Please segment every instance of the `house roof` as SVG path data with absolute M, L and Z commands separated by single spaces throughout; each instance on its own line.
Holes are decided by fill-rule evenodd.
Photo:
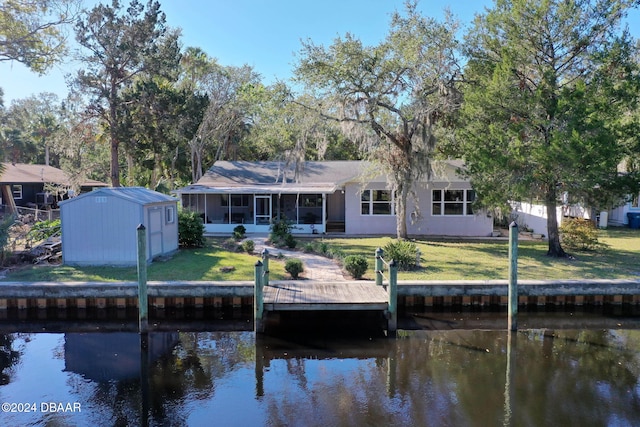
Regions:
M 173 202 L 177 202 L 177 199 L 171 196 L 161 193 L 142 187 L 106 187 L 104 188 L 100 188 L 93 191 L 81 194 L 77 197 L 66 200 L 59 203 L 61 205 L 65 204 L 87 197 L 108 196 L 117 197 L 137 204 L 144 205 L 156 203 Z
M 198 182 L 175 191 L 176 194 L 203 193 L 319 193 L 332 193 L 348 182 L 369 181 L 386 182 L 386 177 L 380 173 L 380 169 L 373 163 L 365 161 L 313 161 L 303 162 L 297 174 L 293 165 L 289 165 L 284 162 L 268 161 L 257 162 L 239 161 L 217 161 Z M 460 162 L 445 162 L 450 170 L 462 166 Z
M 64 185 L 68 185 L 71 180 L 68 174 L 62 170 L 51 166 L 35 164 L 12 163 L 2 162 L 3 171 L 0 177 L 0 183 L 5 184 L 49 183 Z M 87 180 L 79 184 L 82 186 L 105 186 L 108 184 L 93 180 Z
M 177 193 L 224 192 L 234 191 L 239 193 L 266 192 L 294 193 L 305 192 L 333 192 L 340 186 L 347 182 L 356 180 L 360 176 L 365 174 L 370 163 L 361 161 L 312 161 L 302 163 L 297 175 L 293 165 L 289 165 L 284 162 L 268 161 L 257 162 L 239 161 L 217 161 L 198 182 L 177 191 Z

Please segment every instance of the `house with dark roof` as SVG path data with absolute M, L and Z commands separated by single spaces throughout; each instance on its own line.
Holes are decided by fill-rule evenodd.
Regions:
M 339 233 L 347 235 L 394 235 L 396 231 L 395 194 L 389 188 L 387 179 L 374 164 L 363 161 L 325 161 L 305 162 L 295 166 L 280 162 L 218 161 L 195 183 L 175 191 L 180 198 L 183 207 L 200 213 L 207 233 L 229 234 L 241 223 L 249 233 L 268 233 L 273 221 L 285 218 L 293 223 L 293 232 L 306 234 Z M 407 230 L 410 235 L 455 236 L 491 236 L 493 229 L 493 219 L 485 212 L 475 212 L 472 206 L 476 196 L 469 181 L 459 176 L 456 171 L 461 164 L 454 162 L 439 162 L 435 168 L 435 173 L 431 180 L 415 183 L 416 204 L 409 201 L 407 208 Z
M 68 198 L 68 194 L 57 197 L 47 191 L 46 185 L 58 186 L 63 189 L 71 189 L 71 179 L 67 173 L 60 169 L 47 165 L 12 163 L 2 163 L 3 170 L 0 176 L 0 204 L 8 207 L 9 211 L 13 211 L 17 207 L 37 207 L 43 209 L 52 207 L 57 209 L 57 203 L 61 200 Z M 90 191 L 94 188 L 107 186 L 107 184 L 93 180 L 87 180 L 80 183 L 81 192 Z

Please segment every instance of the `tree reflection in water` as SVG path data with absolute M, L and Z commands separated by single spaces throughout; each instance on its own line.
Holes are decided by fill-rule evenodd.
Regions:
M 91 425 L 205 425 L 424 425 L 640 425 L 640 331 L 633 329 L 530 329 L 516 332 L 481 330 L 430 330 L 400 331 L 395 340 L 373 335 L 289 334 L 257 337 L 251 332 L 181 332 L 149 336 L 148 365 L 141 363 L 138 335 L 114 335 L 90 333 L 85 341 L 72 334 L 51 336 L 9 334 L 4 342 L 12 349 L 11 363 L 2 370 L 11 373 L 8 383 L 0 386 L 1 398 L 33 396 L 33 384 L 40 380 L 38 399 L 53 401 L 79 401 L 83 412 L 74 414 L 3 414 L 5 425 Z M 38 357 L 49 358 L 60 349 L 60 340 L 65 343 L 59 371 L 39 368 Z M 144 390 L 139 377 L 148 380 L 147 411 L 142 412 Z M 89 371 L 92 360 L 96 369 Z

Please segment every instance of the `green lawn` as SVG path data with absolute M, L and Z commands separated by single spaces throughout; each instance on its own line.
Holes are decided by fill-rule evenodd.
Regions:
M 260 258 L 259 254 L 251 254 L 225 251 L 221 246 L 222 239 L 209 239 L 205 248 L 193 249 L 182 249 L 167 261 L 155 261 L 147 268 L 148 280 L 170 281 L 179 280 L 190 281 L 209 280 L 213 281 L 236 280 L 254 280 L 254 264 Z M 7 276 L 3 281 L 137 281 L 137 267 L 122 268 L 110 267 L 35 266 L 34 266 L 13 273 Z M 284 263 L 273 259 L 270 263 L 270 277 L 275 280 L 284 278 L 287 274 L 284 270 Z M 221 272 L 220 267 L 235 266 L 235 271 L 227 272 Z
M 623 227 L 599 231 L 599 241 L 607 246 L 605 250 L 598 252 L 572 252 L 573 259 L 554 259 L 546 256 L 548 245 L 546 241 L 530 241 L 520 240 L 518 252 L 519 256 L 518 275 L 519 279 L 549 279 L 640 278 L 640 230 L 631 230 Z M 446 280 L 467 279 L 471 280 L 508 279 L 508 241 L 437 240 L 417 240 L 416 243 L 422 253 L 421 260 L 422 268 L 415 271 L 399 272 L 399 280 Z M 392 238 L 323 239 L 330 247 L 337 246 L 343 249 L 346 254 L 365 254 L 369 259 L 369 269 L 364 278 L 373 278 L 374 256 L 376 247 L 384 247 Z
M 599 231 L 600 240 L 607 248 L 598 252 L 574 252 L 574 259 L 553 259 L 546 256 L 547 242 L 520 240 L 518 278 L 523 279 L 640 278 L 640 230 L 614 228 Z M 508 242 L 504 240 L 499 241 L 447 240 L 420 240 L 416 242 L 422 253 L 421 268 L 415 271 L 399 272 L 399 280 L 448 280 L 463 279 L 480 280 L 508 278 Z M 181 250 L 169 260 L 150 264 L 148 271 L 148 280 L 253 280 L 253 266 L 260 256 L 225 251 L 221 246 L 222 239 L 209 239 L 207 248 Z M 5 281 L 102 281 L 137 280 L 136 268 L 44 266 L 34 266 L 8 275 Z M 392 238 L 317 238 L 300 240 L 299 248 L 308 243 L 324 242 L 330 247 L 338 247 L 348 254 L 363 254 L 368 257 L 370 265 L 365 278 L 373 279 L 374 252 L 376 248 L 385 246 Z M 289 278 L 281 261 L 272 260 L 270 267 L 272 280 Z M 222 266 L 235 266 L 235 271 L 227 273 L 219 271 Z

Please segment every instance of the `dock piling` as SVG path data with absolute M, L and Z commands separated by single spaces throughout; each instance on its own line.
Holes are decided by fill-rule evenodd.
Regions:
M 518 251 L 518 225 L 514 220 L 509 227 L 509 275 L 508 298 L 508 329 L 511 331 L 517 331 L 518 300 L 517 269 Z
M 395 334 L 397 330 L 397 278 L 398 266 L 395 260 L 392 260 L 389 266 L 389 287 L 388 294 L 389 292 L 388 310 L 389 312 L 388 327 L 387 329 L 389 334 Z
M 254 330 L 256 333 L 260 333 L 264 332 L 263 313 L 264 308 L 263 303 L 263 273 L 264 271 L 262 262 L 259 259 L 255 264 L 255 273 L 254 296 Z
M 137 228 L 137 250 L 138 260 L 137 264 L 138 278 L 138 299 L 139 321 L 139 333 L 147 333 L 148 329 L 148 304 L 147 281 L 146 243 L 146 227 L 141 223 Z
M 382 286 L 383 282 L 383 273 L 382 275 L 383 267 L 383 260 L 384 250 L 379 247 L 375 251 L 375 284 L 378 286 Z

